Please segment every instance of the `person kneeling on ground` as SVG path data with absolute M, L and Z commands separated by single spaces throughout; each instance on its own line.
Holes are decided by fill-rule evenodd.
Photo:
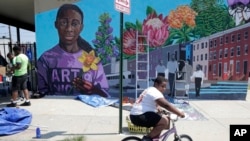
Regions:
M 185 117 L 185 114 L 176 108 L 164 98 L 163 94 L 166 89 L 167 84 L 167 80 L 163 77 L 162 76 L 158 76 L 155 80 L 154 82 L 154 86 L 153 87 L 149 87 L 142 92 L 139 97 L 136 101 L 131 110 L 130 115 L 131 122 L 135 125 L 145 127 L 154 127 L 148 135 L 143 137 L 142 141 L 152 141 L 153 138 L 159 137 L 159 136 L 164 129 L 169 129 L 170 125 L 170 121 L 168 117 L 165 115 L 162 116 L 158 113 L 160 109 L 160 107 L 162 107 L 175 114 L 183 118 Z

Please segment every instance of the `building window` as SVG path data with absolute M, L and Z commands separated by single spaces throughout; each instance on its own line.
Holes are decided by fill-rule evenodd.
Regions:
M 223 43 L 223 37 L 220 37 L 220 45 L 224 44 Z
M 233 57 L 234 55 L 234 48 L 232 46 L 230 53 L 231 55 L 229 56 Z
M 201 54 L 201 58 L 200 58 L 202 62 L 203 60 L 203 54 Z
M 215 50 L 213 54 L 213 59 L 216 60 L 216 59 L 217 54 Z
M 205 76 L 206 78 L 207 70 L 207 64 L 206 66 L 205 64 L 204 68 L 203 72 L 204 71 Z
M 213 46 L 213 41 L 211 39 L 209 47 L 212 48 Z
M 217 40 L 215 38 L 214 43 L 214 47 L 218 46 L 217 45 Z
M 222 58 L 223 57 L 223 53 L 222 49 L 220 49 L 219 54 L 219 58 Z
M 240 46 L 237 46 L 237 56 L 240 56 Z
M 245 31 L 244 34 L 244 39 L 248 39 L 248 31 Z
M 227 62 L 225 62 L 224 65 L 224 73 L 225 73 L 229 72 L 227 70 Z
M 193 56 L 193 60 L 195 63 L 195 56 Z
M 199 50 L 199 44 L 197 44 L 197 50 Z
M 177 50 L 176 52 L 175 50 L 175 59 L 179 60 L 178 59 L 180 58 L 177 58 L 178 54 Z
M 227 58 L 228 56 L 228 48 L 225 48 L 224 52 L 225 50 L 224 54 L 224 58 Z
M 204 47 L 204 43 L 202 41 L 201 45 L 201 49 L 205 48 Z
M 207 48 L 207 42 L 205 42 L 205 48 Z
M 236 61 L 236 73 L 240 73 L 240 61 Z
M 248 53 L 248 47 L 247 43 L 244 47 L 244 54 L 247 55 Z
M 235 38 L 235 35 L 232 35 L 231 38 L 231 42 L 234 42 Z
M 199 55 L 197 55 L 197 61 L 199 61 Z
M 241 39 L 241 34 L 239 33 L 237 37 L 237 41 L 240 41 Z
M 208 57 L 206 52 L 205 56 L 205 60 L 207 60 L 207 56 Z
M 213 74 L 216 75 L 217 74 L 216 71 L 216 64 L 213 64 Z
M 212 50 L 209 54 L 209 60 L 212 60 L 213 58 L 213 54 Z
M 196 46 L 194 45 L 193 45 L 193 49 L 194 51 Z
M 229 38 L 227 37 L 229 36 L 226 36 L 225 43 L 228 43 Z

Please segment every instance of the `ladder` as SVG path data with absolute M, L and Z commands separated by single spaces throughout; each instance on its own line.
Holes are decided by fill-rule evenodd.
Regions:
M 187 79 L 191 79 L 189 78 L 187 78 L 187 74 L 186 74 L 187 72 L 186 67 L 185 65 L 185 70 L 183 71 L 176 72 L 175 77 L 175 85 L 174 83 L 175 87 L 174 97 L 176 100 L 178 105 L 178 100 L 187 100 L 187 103 L 189 103 L 189 89 L 190 85 L 187 83 Z M 184 80 L 178 80 L 176 79 L 176 75 L 180 74 L 180 73 L 186 77 L 184 78 L 182 79 Z M 178 94 L 177 96 L 177 92 L 183 93 L 182 94 Z M 179 83 L 179 87 L 178 88 L 177 83 Z
M 149 87 L 149 38 L 148 34 L 150 33 L 147 33 L 147 35 L 138 34 L 140 33 L 137 30 L 136 35 L 136 58 L 135 63 L 136 68 L 135 75 L 136 83 L 135 88 L 136 86 L 136 92 L 135 99 L 137 99 L 139 94 L 145 89 Z M 144 49 L 142 52 L 140 49 L 143 45 Z

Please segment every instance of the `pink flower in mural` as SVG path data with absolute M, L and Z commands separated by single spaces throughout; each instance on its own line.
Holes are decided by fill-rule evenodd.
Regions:
M 154 13 L 149 14 L 147 18 L 143 21 L 142 32 L 146 35 L 149 31 L 149 43 L 150 47 L 158 47 L 164 44 L 167 39 L 169 35 L 169 31 L 168 28 L 169 26 L 167 20 L 167 15 L 164 19 L 162 14 L 161 13 L 158 17 L 157 14 L 153 12 Z
M 136 52 L 136 30 L 135 30 L 131 28 L 130 29 L 124 32 L 123 37 L 123 52 L 126 54 L 130 55 L 134 55 Z M 144 52 L 144 46 L 140 45 L 139 47 L 139 51 L 142 52 Z M 140 40 L 140 37 L 138 43 L 139 41 L 141 45 L 143 41 L 142 37 Z

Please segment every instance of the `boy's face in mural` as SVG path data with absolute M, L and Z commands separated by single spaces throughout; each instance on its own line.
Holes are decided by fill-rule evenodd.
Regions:
M 60 40 L 60 44 L 67 45 L 77 45 L 77 40 L 83 28 L 83 23 L 81 23 L 82 19 L 81 15 L 76 11 L 74 10 L 68 10 L 64 12 L 61 17 L 58 18 L 55 23 L 56 28 L 57 28 Z M 63 46 L 63 48 L 67 51 L 69 50 Z

